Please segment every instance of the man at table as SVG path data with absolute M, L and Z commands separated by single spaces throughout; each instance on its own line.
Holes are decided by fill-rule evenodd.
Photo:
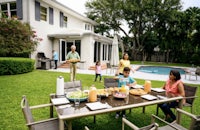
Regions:
M 75 81 L 76 79 L 77 64 L 77 62 L 81 61 L 80 60 L 80 57 L 78 53 L 79 52 L 74 51 L 76 50 L 76 46 L 74 45 L 71 46 L 71 51 L 68 53 L 66 57 L 67 61 L 65 61 L 70 63 L 70 77 L 71 81 Z

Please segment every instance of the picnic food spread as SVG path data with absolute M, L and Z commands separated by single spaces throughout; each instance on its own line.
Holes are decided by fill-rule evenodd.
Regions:
M 146 92 L 142 89 L 132 89 L 128 91 L 130 92 L 128 93 L 135 95 L 143 95 L 148 93 Z
M 102 96 L 106 96 L 106 98 L 109 94 L 107 90 L 105 89 L 97 89 L 97 95 Z

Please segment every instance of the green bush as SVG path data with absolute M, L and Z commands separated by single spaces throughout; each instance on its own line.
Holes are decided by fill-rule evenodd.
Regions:
M 39 38 L 37 35 L 36 31 L 34 31 L 28 23 L 25 23 L 15 19 L 16 18 L 7 18 L 1 17 L 0 20 L 0 47 L 1 45 L 0 52 L 0 57 L 23 57 L 28 58 L 29 54 L 31 54 L 31 52 L 35 51 L 36 47 L 42 40 L 42 38 Z
M 27 58 L 20 58 L 4 57 L 0 57 L 0 75 L 12 75 L 25 73 L 33 71 L 34 69 L 35 60 Z

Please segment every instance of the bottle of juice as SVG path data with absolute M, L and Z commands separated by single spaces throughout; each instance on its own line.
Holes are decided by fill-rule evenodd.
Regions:
M 96 102 L 97 100 L 97 92 L 96 87 L 92 86 L 90 89 L 89 94 L 89 102 Z
M 125 93 L 126 93 L 126 89 L 124 85 L 122 85 L 120 89 L 120 92 Z
M 144 91 L 148 93 L 151 92 L 151 81 L 147 80 L 146 79 L 144 86 Z

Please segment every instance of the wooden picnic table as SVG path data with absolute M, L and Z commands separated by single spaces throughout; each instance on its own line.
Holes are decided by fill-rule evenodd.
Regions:
M 85 101 L 80 103 L 79 107 L 75 107 L 73 102 L 70 103 L 71 107 L 61 108 L 59 106 L 55 106 L 56 110 L 59 120 L 59 128 L 60 130 L 64 130 L 64 121 L 67 121 L 68 123 L 68 130 L 72 130 L 72 120 L 76 118 L 91 116 L 108 113 L 124 110 L 131 109 L 139 107 L 143 107 L 144 108 L 146 106 L 169 102 L 179 100 L 179 108 L 182 108 L 182 101 L 183 97 L 179 96 L 179 97 L 168 98 L 164 99 L 159 99 L 149 100 L 145 99 L 140 96 L 137 96 L 130 94 L 126 97 L 128 98 L 120 99 L 116 98 L 111 95 L 107 97 L 102 98 L 101 101 L 102 104 L 108 104 L 109 107 L 104 109 L 92 110 L 85 105 L 89 102 Z M 150 94 L 155 96 L 159 95 L 163 95 L 163 93 L 160 93 L 151 91 L 151 93 Z M 55 96 L 51 96 L 51 99 L 55 98 Z M 51 115 L 53 115 L 52 112 L 53 111 L 51 108 Z M 178 119 L 177 119 L 178 121 L 180 120 Z

